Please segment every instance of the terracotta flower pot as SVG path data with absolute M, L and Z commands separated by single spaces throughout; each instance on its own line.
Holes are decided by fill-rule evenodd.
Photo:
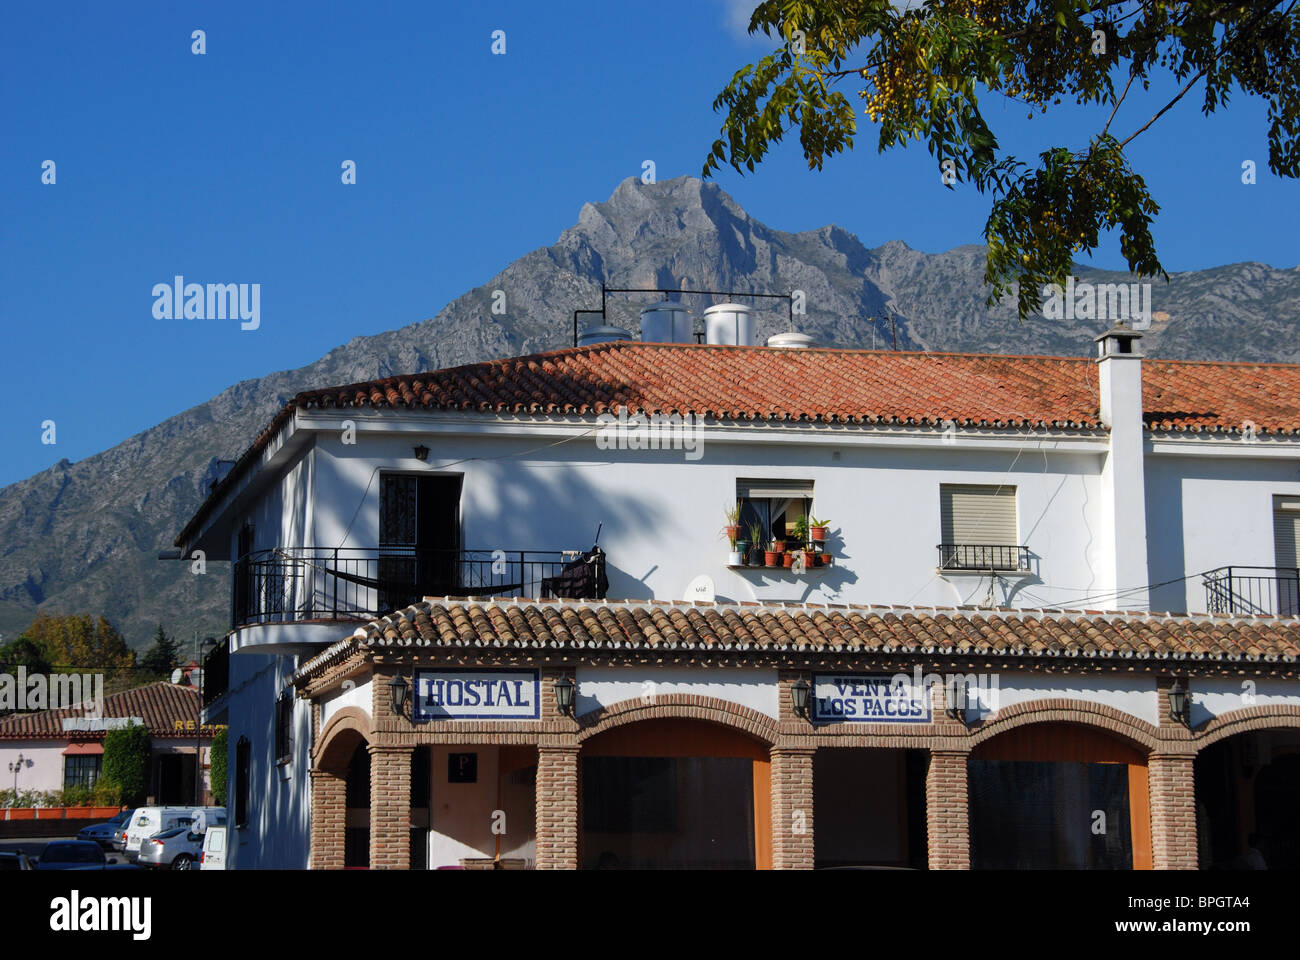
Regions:
M 728 525 L 724 527 L 724 534 L 729 541 L 734 541 L 738 538 L 739 530 L 739 525 Z
M 813 541 L 825 541 L 827 534 L 827 527 L 810 527 L 810 536 Z
M 793 566 L 795 559 L 795 554 L 792 552 L 786 552 L 784 555 L 784 566 L 787 570 Z
M 777 567 L 781 565 L 780 554 L 774 550 L 768 550 L 764 552 L 765 567 Z

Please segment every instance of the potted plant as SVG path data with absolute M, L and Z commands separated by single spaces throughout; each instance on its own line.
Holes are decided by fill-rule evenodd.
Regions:
M 817 555 L 814 549 L 807 545 L 803 550 L 805 568 L 810 568 L 818 565 Z
M 743 566 L 745 562 L 745 549 L 739 545 L 744 541 L 739 541 L 740 528 L 738 520 L 740 509 L 738 504 L 725 510 L 725 514 L 728 522 L 724 527 L 722 531 L 729 543 L 730 551 L 728 559 L 728 566 Z
M 794 536 L 801 546 L 807 544 L 809 540 L 809 525 L 807 515 L 802 515 L 793 523 L 793 532 Z
M 784 552 L 783 558 L 784 562 L 784 567 L 787 569 L 791 569 L 795 563 L 796 557 L 796 551 L 790 550 Z
M 830 524 L 830 521 L 820 520 L 814 517 L 807 521 L 812 541 L 825 542 Z
M 782 564 L 781 552 L 777 548 L 778 541 L 774 539 L 768 543 L 764 556 L 765 566 L 770 567 L 780 567 Z
M 763 537 L 762 525 L 756 518 L 748 526 L 748 531 L 750 538 L 749 555 L 748 559 L 751 566 L 762 566 L 764 562 Z
M 735 545 L 740 532 L 739 519 L 741 508 L 738 502 L 724 509 L 724 513 L 726 520 L 723 531 L 731 543 L 733 551 L 736 549 Z

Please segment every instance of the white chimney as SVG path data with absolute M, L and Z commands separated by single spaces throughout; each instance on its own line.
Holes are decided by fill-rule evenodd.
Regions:
M 695 343 L 692 319 L 689 312 L 681 303 L 673 301 L 666 301 L 645 307 L 640 311 L 640 338 L 642 342 L 665 343 Z
M 1117 591 L 1128 591 L 1112 605 L 1116 609 L 1146 610 L 1149 603 L 1148 591 L 1149 573 L 1145 518 L 1144 441 L 1141 334 L 1122 323 L 1094 339 L 1098 345 L 1097 364 L 1100 420 L 1109 430 L 1109 447 L 1101 474 L 1102 540 L 1105 547 L 1100 580 Z
M 756 331 L 752 308 L 746 305 L 730 303 L 724 303 L 711 306 L 704 311 L 704 317 L 707 343 L 717 345 L 738 345 L 753 346 L 756 342 Z

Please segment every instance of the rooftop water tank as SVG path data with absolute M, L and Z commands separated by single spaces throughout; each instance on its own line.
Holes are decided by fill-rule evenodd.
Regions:
M 692 319 L 688 310 L 680 303 L 673 301 L 664 302 L 644 307 L 640 313 L 641 342 L 666 343 L 695 343 Z
M 632 334 L 625 329 L 612 326 L 599 325 L 586 328 L 579 334 L 578 346 L 588 346 L 606 342 L 627 341 L 633 340 Z
M 709 307 L 704 312 L 707 344 L 721 344 L 754 346 L 756 339 L 756 327 L 752 309 L 746 305 L 730 303 L 724 303 Z
M 766 344 L 769 348 L 804 349 L 816 346 L 815 340 L 808 334 L 792 331 L 775 334 L 767 339 Z

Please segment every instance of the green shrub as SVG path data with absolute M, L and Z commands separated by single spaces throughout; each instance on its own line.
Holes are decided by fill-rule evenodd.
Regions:
M 219 806 L 226 806 L 227 784 L 227 727 L 222 727 L 216 734 L 213 739 L 210 752 L 210 770 L 211 788 L 215 804 Z
M 108 731 L 105 738 L 102 777 L 119 788 L 121 800 L 133 806 L 138 806 L 144 801 L 148 787 L 152 744 L 148 730 L 138 723 L 126 727 Z

